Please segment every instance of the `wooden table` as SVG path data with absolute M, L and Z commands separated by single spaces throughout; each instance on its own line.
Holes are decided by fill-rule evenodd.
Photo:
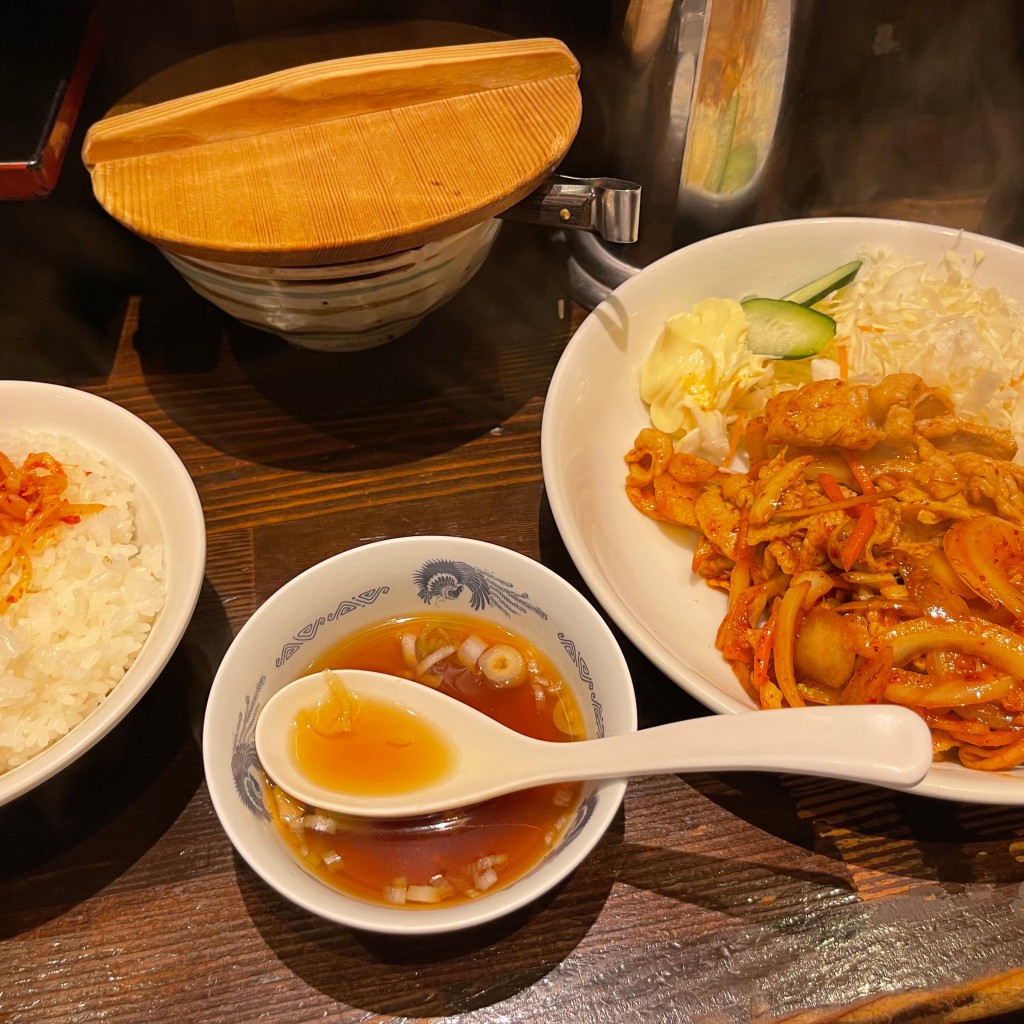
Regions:
M 89 223 L 109 248 L 78 320 L 29 286 L 25 261 L 6 260 L 8 298 L 23 295 L 24 307 L 6 322 L 28 342 L 0 350 L 0 373 L 69 382 L 121 403 L 159 430 L 177 450 L 196 481 L 208 521 L 209 562 L 197 613 L 174 659 L 145 699 L 110 736 L 66 772 L 0 812 L 0 1021 L 371 1021 L 428 1017 L 470 1022 L 746 1022 L 961 1021 L 998 1013 L 1010 1022 L 1024 1006 L 1024 810 L 941 803 L 825 781 L 748 774 L 635 779 L 613 828 L 576 874 L 547 898 L 506 920 L 462 934 L 409 941 L 352 932 L 296 909 L 263 884 L 234 852 L 213 812 L 202 776 L 200 735 L 205 696 L 230 639 L 259 604 L 288 578 L 334 552 L 381 537 L 437 532 L 484 538 L 526 552 L 581 585 L 544 500 L 539 427 L 547 383 L 573 328 L 562 243 L 536 228 L 507 224 L 485 268 L 457 298 L 402 341 L 357 355 L 327 355 L 296 350 L 223 317 L 186 288 L 162 260 L 97 217 Z M 635 678 L 642 725 L 705 713 L 623 641 Z M 5 231 L 42 211 L 5 211 Z M 72 225 L 70 267 L 84 229 Z

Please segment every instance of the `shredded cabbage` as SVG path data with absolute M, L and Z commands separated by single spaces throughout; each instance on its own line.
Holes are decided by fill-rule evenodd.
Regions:
M 689 312 L 670 319 L 641 369 L 640 395 L 649 406 L 653 425 L 675 437 L 677 450 L 699 453 L 718 462 L 733 454 L 729 436 L 738 419 L 759 414 L 770 395 L 822 379 L 845 377 L 856 382 L 877 383 L 888 374 L 909 372 L 950 393 L 958 412 L 994 427 L 1011 430 L 1019 446 L 1016 462 L 1024 462 L 1024 313 L 1014 300 L 975 283 L 973 275 L 984 256 L 947 251 L 935 266 L 911 259 L 881 247 L 856 253 L 863 263 L 854 281 L 814 306 L 837 322 L 836 338 L 818 357 L 782 361 L 753 355 L 745 348 L 746 320 L 734 300 L 705 299 Z
M 958 411 L 993 426 L 1010 430 L 1024 449 L 1024 315 L 1017 303 L 992 288 L 980 288 L 972 278 L 984 255 L 978 253 L 971 259 L 949 250 L 935 267 L 880 249 L 858 253 L 863 263 L 854 282 L 818 303 L 816 308 L 837 320 L 836 342 L 827 352 L 833 359 L 840 346 L 845 346 L 849 379 L 876 382 L 891 372 L 915 372 L 929 385 L 948 390 Z

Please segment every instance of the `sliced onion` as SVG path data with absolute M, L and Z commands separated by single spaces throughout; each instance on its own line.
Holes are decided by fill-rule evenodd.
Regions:
M 328 697 L 318 705 L 312 712 L 304 711 L 302 717 L 316 733 L 325 737 L 331 738 L 351 731 L 354 710 L 351 697 L 342 680 L 333 670 L 328 669 L 323 671 L 323 678 L 329 688 Z
M 443 896 L 440 890 L 431 885 L 410 885 L 406 888 L 405 897 L 408 902 L 431 904 L 442 902 Z
M 444 874 L 439 873 L 431 877 L 430 881 L 430 885 L 438 891 L 442 898 L 446 898 L 454 894 L 455 890 L 454 887 Z
M 395 886 L 387 886 L 385 889 L 385 901 L 390 904 L 399 905 L 404 905 L 407 897 L 407 887 Z
M 469 635 L 463 642 L 459 648 L 457 654 L 458 659 L 463 666 L 470 668 L 476 665 L 482 655 L 487 649 L 488 645 L 486 641 L 479 637 L 474 635 Z
M 275 787 L 272 792 L 278 817 L 294 831 L 302 832 L 302 819 L 304 815 L 303 808 L 289 797 L 283 790 Z
M 498 876 L 493 868 L 487 868 L 473 874 L 474 888 L 480 892 L 485 892 L 494 886 L 498 880 Z
M 804 610 L 808 610 L 830 591 L 835 584 L 833 577 L 820 569 L 801 571 L 793 576 L 790 582 L 790 586 L 797 586 L 803 583 L 807 583 L 807 590 L 802 603 Z
M 426 675 L 436 664 L 455 653 L 457 649 L 455 645 L 446 645 L 432 652 L 416 664 L 415 671 L 417 677 Z
M 485 892 L 498 883 L 498 876 L 496 868 L 504 866 L 508 861 L 507 855 L 501 854 L 480 857 L 472 863 L 471 868 L 474 888 L 480 892 Z
M 952 622 L 970 615 L 969 607 L 962 597 L 922 564 L 909 562 L 901 569 L 907 593 L 924 616 L 939 621 Z
M 963 654 L 957 651 L 944 648 L 932 648 L 925 653 L 923 657 L 925 673 L 935 679 L 942 677 L 949 678 L 955 678 L 962 677 L 970 673 L 976 673 L 980 666 L 979 659 L 972 655 Z
M 335 834 L 337 831 L 337 821 L 332 816 L 324 814 L 313 814 L 302 817 L 302 823 L 305 828 L 310 830 L 327 834 Z
M 390 884 L 385 887 L 384 897 L 387 903 L 398 905 L 404 905 L 407 899 L 408 883 L 405 878 L 397 878 L 392 880 Z
M 534 696 L 534 701 L 536 709 L 538 713 L 542 712 L 546 710 L 547 702 L 547 691 L 541 681 L 534 679 L 531 683 Z
M 506 644 L 500 644 L 488 648 L 479 659 L 478 666 L 489 684 L 496 688 L 510 688 L 518 685 L 526 679 L 526 664 L 522 655 L 516 648 Z
M 560 786 L 553 795 L 552 802 L 554 806 L 565 808 L 569 806 L 572 801 L 572 790 L 568 787 L 564 786 Z
M 989 727 L 990 735 L 994 732 L 1005 730 L 1015 730 L 1019 736 L 1020 731 L 1015 720 L 1015 716 L 1006 712 L 999 704 L 989 702 L 984 704 L 962 705 L 951 709 L 952 713 L 965 720 L 981 723 Z
M 338 872 L 343 868 L 344 864 L 343 858 L 336 851 L 328 850 L 323 853 L 322 858 L 323 865 L 329 872 L 334 873 Z
M 405 633 L 400 636 L 400 641 L 403 658 L 408 667 L 413 668 L 417 664 L 416 647 L 417 636 L 413 633 Z
M 966 585 L 951 565 L 943 550 L 939 548 L 933 548 L 917 558 L 918 563 L 948 588 L 963 598 L 968 599 L 974 597 L 974 591 Z
M 493 854 L 491 855 L 486 855 L 477 859 L 473 863 L 474 870 L 479 870 L 490 867 L 500 867 L 506 865 L 509 859 L 508 854 Z
M 900 681 L 889 683 L 885 690 L 885 698 L 890 702 L 929 708 L 953 708 L 967 705 L 982 704 L 1001 699 L 1014 687 L 1014 680 L 1009 676 L 986 680 L 944 679 L 936 680 L 928 676 L 921 676 L 921 681 L 905 679 L 910 673 L 904 673 Z M 1003 720 L 1002 726 L 1008 724 Z
M 998 771 L 1005 771 L 1017 766 L 1024 760 L 1024 738 L 1010 745 L 998 749 L 993 753 L 985 749 L 972 746 L 959 745 L 959 756 L 961 761 L 966 767 L 979 770 Z
M 926 618 L 918 618 L 903 623 L 888 632 L 882 639 L 892 647 L 894 665 L 901 666 L 923 653 L 936 648 L 946 648 L 975 656 L 1018 679 L 1024 679 L 1024 638 L 1010 630 L 978 618 L 969 618 L 953 623 L 939 623 Z
M 831 705 L 839 703 L 842 695 L 841 690 L 837 689 L 802 678 L 798 683 L 798 688 L 801 694 L 811 704 Z
M 1021 569 L 1024 565 L 1024 530 L 997 516 L 978 516 L 955 524 L 946 531 L 943 543 L 944 552 L 954 570 L 971 589 L 991 605 L 1002 605 L 1019 620 L 1024 618 L 1024 593 L 1010 578 L 1012 568 Z
M 811 584 L 806 580 L 795 586 L 791 586 L 784 594 L 779 608 L 778 623 L 773 644 L 773 657 L 777 684 L 791 707 L 804 707 L 806 703 L 798 690 L 796 682 L 794 657 L 798 625 L 802 616 L 803 602 Z

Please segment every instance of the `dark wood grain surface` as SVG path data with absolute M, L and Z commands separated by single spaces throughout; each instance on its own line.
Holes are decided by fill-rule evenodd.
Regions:
M 1024 809 L 943 803 L 826 781 L 748 774 L 636 779 L 610 832 L 589 859 L 556 892 L 505 920 L 464 933 L 413 941 L 352 932 L 296 909 L 263 884 L 233 851 L 213 812 L 203 780 L 199 738 L 206 695 L 225 647 L 260 602 L 298 572 L 333 553 L 379 537 L 447 532 L 488 539 L 536 557 L 581 587 L 544 498 L 539 435 L 545 390 L 573 326 L 562 242 L 528 226 L 507 224 L 483 270 L 459 296 L 407 337 L 380 349 L 344 356 L 300 351 L 227 319 L 189 291 L 160 258 L 97 220 L 70 229 L 72 284 L 44 274 L 29 241 L 20 261 L 6 257 L 8 303 L 0 375 L 62 381 L 105 396 L 136 413 L 167 437 L 196 480 L 210 535 L 206 579 L 194 619 L 171 663 L 141 704 L 103 741 L 64 773 L 0 811 L 0 1021 L 379 1021 L 436 1017 L 463 1022 L 799 1022 L 1015 1020 L 1024 1004 Z M 635 678 L 642 726 L 706 713 L 622 640 Z M 76 234 L 110 233 L 104 261 L 83 270 L 72 258 Z M 26 218 L 52 214 L 3 211 L 8 233 Z

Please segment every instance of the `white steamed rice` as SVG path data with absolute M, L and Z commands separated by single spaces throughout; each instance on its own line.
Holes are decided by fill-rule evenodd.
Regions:
M 165 599 L 163 552 L 161 544 L 140 544 L 136 536 L 133 483 L 119 470 L 72 439 L 49 434 L 0 434 L 0 449 L 18 466 L 30 452 L 48 451 L 66 467 L 69 483 L 66 495 L 71 502 L 103 503 L 104 511 L 83 518 L 79 524 L 57 526 L 57 540 L 32 556 L 32 584 L 27 594 L 0 617 L 0 774 L 30 759 L 85 719 L 102 702 L 134 662 Z M 0 581 L 0 593 L 5 593 L 17 579 L 14 569 Z

